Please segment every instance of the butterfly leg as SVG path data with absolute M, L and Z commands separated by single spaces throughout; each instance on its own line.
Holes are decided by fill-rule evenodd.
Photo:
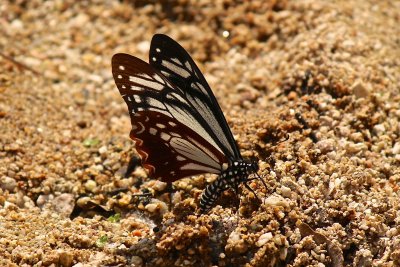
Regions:
M 141 164 L 141 160 L 138 156 L 134 155 L 133 155 L 130 160 L 127 167 L 126 171 L 124 175 L 125 178 L 128 178 L 135 169 Z
M 256 193 L 247 183 L 246 181 L 244 184 L 244 186 L 250 191 L 251 191 L 258 200 L 261 201 L 257 194 Z

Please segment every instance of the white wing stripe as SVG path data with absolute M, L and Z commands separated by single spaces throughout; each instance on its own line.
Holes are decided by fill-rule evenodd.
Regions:
M 184 64 L 187 69 L 191 72 L 193 72 L 192 68 L 189 62 L 187 61 L 186 60 L 185 64 Z
M 175 151 L 181 155 L 187 158 L 200 163 L 208 165 L 216 170 L 219 170 L 221 166 L 208 155 L 192 144 L 186 140 L 185 139 L 173 137 L 170 141 L 170 144 Z
M 148 79 L 152 79 L 152 77 L 146 73 L 136 73 L 135 75 L 140 77 Z
M 153 89 L 157 90 L 161 90 L 165 88 L 165 85 L 162 84 L 153 80 L 149 80 L 145 79 L 135 76 L 129 76 L 129 81 L 130 81 L 139 85 Z M 143 91 L 143 88 L 142 89 Z
M 162 65 L 170 70 L 175 73 L 185 78 L 188 78 L 190 75 L 190 73 L 186 70 L 183 68 L 168 61 L 164 60 L 162 60 L 161 63 Z
M 177 58 L 171 58 L 171 60 L 181 66 L 183 66 L 182 62 Z
M 152 107 L 158 108 L 164 110 L 166 109 L 165 105 L 163 103 L 156 99 L 155 98 L 147 97 L 146 100 L 147 103 Z
M 214 169 L 204 166 L 193 163 L 188 163 L 181 167 L 180 170 L 187 170 L 185 169 L 192 170 L 198 170 L 203 171 L 209 173 L 214 173 L 219 170 Z

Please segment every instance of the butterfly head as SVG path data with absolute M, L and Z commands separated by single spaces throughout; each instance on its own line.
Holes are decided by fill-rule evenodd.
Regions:
M 252 161 L 248 162 L 247 167 L 247 174 L 249 175 L 255 173 L 257 173 L 259 169 L 259 165 L 257 160 L 250 160 Z
M 249 175 L 257 173 L 259 169 L 258 161 L 254 160 L 249 161 L 245 160 L 239 160 L 241 161 L 237 161 L 233 162 L 225 173 L 232 181 L 236 181 L 233 183 L 237 185 L 239 184 L 247 181 Z

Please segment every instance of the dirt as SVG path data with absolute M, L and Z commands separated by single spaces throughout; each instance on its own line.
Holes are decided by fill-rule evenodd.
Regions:
M 399 205 L 400 167 L 400 2 L 396 1 L 190 1 L 20 1 L 0 2 L 0 266 L 347 266 L 400 266 L 400 209 Z M 208 174 L 176 181 L 172 186 L 147 176 L 145 170 L 139 166 L 130 175 L 125 176 L 129 161 L 138 155 L 128 135 L 131 127 L 127 108 L 114 83 L 111 72 L 111 58 L 114 53 L 125 52 L 147 60 L 150 41 L 154 33 L 164 33 L 178 41 L 194 58 L 215 94 L 245 158 L 258 158 L 261 175 L 267 186 L 254 179 L 250 184 L 261 202 L 243 186 L 237 196 L 231 190 L 224 193 L 210 212 L 201 215 L 198 210 L 199 197 L 205 186 L 216 177 Z

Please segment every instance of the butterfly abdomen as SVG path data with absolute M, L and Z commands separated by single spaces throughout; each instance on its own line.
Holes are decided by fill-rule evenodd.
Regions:
M 202 213 L 207 212 L 210 208 L 214 206 L 215 201 L 218 199 L 222 192 L 230 188 L 237 192 L 238 186 L 242 183 L 247 183 L 249 175 L 254 173 L 258 171 L 258 166 L 257 162 L 247 162 L 242 160 L 240 161 L 236 161 L 225 170 L 221 174 L 215 181 L 208 185 L 207 185 L 200 198 L 200 209 Z

